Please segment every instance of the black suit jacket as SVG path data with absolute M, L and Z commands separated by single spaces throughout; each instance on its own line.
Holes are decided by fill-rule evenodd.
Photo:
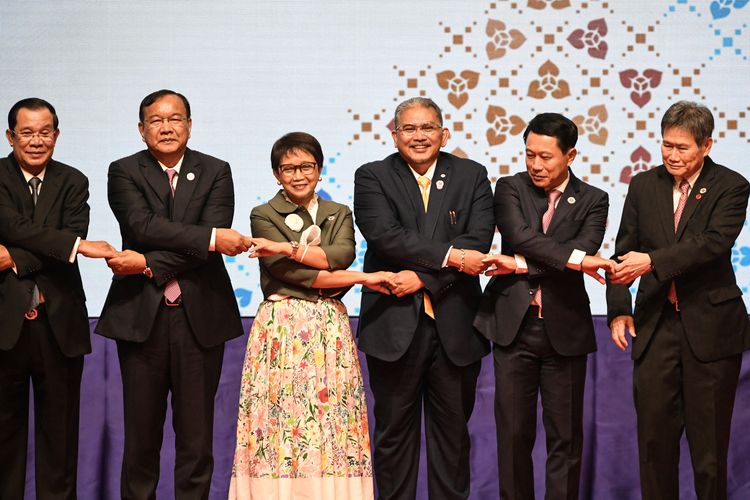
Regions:
M 17 273 L 10 269 L 0 272 L 0 349 L 9 350 L 16 345 L 24 320 L 24 314 L 28 311 L 35 281 L 44 296 L 46 310 L 52 332 L 63 354 L 70 357 L 82 355 L 91 351 L 89 326 L 83 287 L 77 262 L 68 262 L 77 237 L 86 238 L 89 223 L 88 179 L 74 168 L 53 160 L 48 164 L 35 209 L 28 185 L 13 154 L 0 160 L 0 243 L 6 246 L 16 265 Z
M 742 290 L 737 286 L 732 263 L 732 248 L 745 222 L 750 186 L 744 177 L 706 157 L 702 171 L 690 193 L 676 233 L 674 229 L 673 178 L 662 165 L 632 178 L 626 198 L 616 242 L 615 255 L 623 255 L 630 251 L 646 252 L 651 256 L 653 271 L 642 276 L 636 297 L 634 314 L 628 286 L 609 284 L 607 288 L 608 320 L 621 315 L 634 315 L 636 336 L 633 341 L 632 356 L 636 360 L 642 355 L 655 331 L 672 281 L 675 281 L 683 325 L 690 345 L 696 357 L 702 361 L 710 361 L 733 355 L 750 348 L 750 336 L 747 313 L 742 297 Z
M 355 173 L 354 211 L 356 224 L 367 242 L 364 266 L 365 272 L 414 270 L 422 280 L 432 300 L 438 334 L 446 353 L 455 364 L 464 366 L 476 361 L 489 352 L 489 343 L 471 326 L 481 292 L 479 279 L 442 266 L 450 246 L 488 252 L 493 236 L 492 193 L 485 168 L 478 163 L 440 152 L 431 186 L 428 210 L 425 214 L 420 189 L 410 169 L 398 152 L 380 161 L 363 165 Z M 423 291 L 400 298 L 381 294 L 363 287 L 358 336 L 360 349 L 371 356 L 388 361 L 396 360 L 406 352 L 416 330 L 423 303 Z
M 154 274 L 153 280 L 141 275 L 114 276 L 101 316 L 95 331 L 104 336 L 122 340 L 143 342 L 150 334 L 167 282 L 176 277 L 181 289 L 183 306 L 196 339 L 205 347 L 216 346 L 243 333 L 237 302 L 221 254 L 208 251 L 211 228 L 231 228 L 234 206 L 233 181 L 228 163 L 188 148 L 185 153 L 174 197 L 171 193 L 167 176 L 152 155 L 146 150 L 111 163 L 108 176 L 108 200 L 120 227 L 124 249 L 130 249 L 143 253 Z
M 474 325 L 488 338 L 501 346 L 509 346 L 515 339 L 537 286 L 541 285 L 545 329 L 553 347 L 559 354 L 567 356 L 582 355 L 596 350 L 595 335 L 583 273 L 566 268 L 566 264 L 573 250 L 580 250 L 589 255 L 596 254 L 604 237 L 608 208 L 608 195 L 603 191 L 579 180 L 571 171 L 568 185 L 560 198 L 546 234 L 542 230 L 542 217 L 548 207 L 547 195 L 543 189 L 535 187 L 526 172 L 499 179 L 495 189 L 495 218 L 502 237 L 502 253 L 506 255 L 521 254 L 527 259 L 529 273 L 494 276 L 486 288 Z

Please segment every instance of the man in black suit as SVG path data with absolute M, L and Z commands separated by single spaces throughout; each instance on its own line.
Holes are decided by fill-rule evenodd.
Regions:
M 472 411 L 481 358 L 489 352 L 488 343 L 471 326 L 481 292 L 478 275 L 486 266 L 482 261 L 493 237 L 492 197 L 486 169 L 475 162 L 439 151 L 448 141 L 449 131 L 443 127 L 440 109 L 431 99 L 413 98 L 400 104 L 395 111 L 395 129 L 392 134 L 398 153 L 360 167 L 355 174 L 354 212 L 357 225 L 368 244 L 363 269 L 368 272 L 384 270 L 398 272 L 389 283 L 393 295 L 385 295 L 363 288 L 359 327 L 359 348 L 366 353 L 369 378 L 375 401 L 374 465 L 379 496 L 384 499 L 415 498 L 419 456 L 421 415 L 423 403 L 427 443 L 429 497 L 445 499 L 468 498 L 470 481 L 469 458 L 470 443 L 467 424 Z
M 172 393 L 173 426 L 176 434 L 175 497 L 179 499 L 207 499 L 213 470 L 212 444 L 214 399 L 221 372 L 224 342 L 243 333 L 236 299 L 221 253 L 233 255 L 248 249 L 245 237 L 230 228 L 234 209 L 234 194 L 230 167 L 226 162 L 187 148 L 192 124 L 188 99 L 172 90 L 160 90 L 145 97 L 140 106 L 138 128 L 148 149 L 113 162 L 109 167 L 108 200 L 121 229 L 123 253 L 107 262 L 115 274 L 95 332 L 116 339 L 123 383 L 125 440 L 121 482 L 122 499 L 152 499 L 159 479 L 159 459 L 168 393 Z
M 582 425 L 583 401 L 587 354 L 596 350 L 595 334 L 583 274 L 589 274 L 604 284 L 604 278 L 597 274 L 599 268 L 609 269 L 614 263 L 596 256 L 604 235 L 609 200 L 606 193 L 579 180 L 569 168 L 576 156 L 577 127 L 571 120 L 557 113 L 543 113 L 532 119 L 524 133 L 527 171 L 497 180 L 495 192 L 495 219 L 502 238 L 502 254 L 491 256 L 485 260 L 498 268 L 487 273 L 495 276 L 487 286 L 475 325 L 493 344 L 495 379 L 495 407 L 501 499 L 534 499 L 534 481 L 531 455 L 536 435 L 537 397 L 541 393 L 544 426 L 547 440 L 546 499 L 578 499 L 583 438 Z
M 9 112 L 6 136 L 13 151 L 8 157 L 0 160 L 0 475 L 0 499 L 20 499 L 24 497 L 29 409 L 29 380 L 33 383 L 35 423 L 36 475 L 36 499 L 76 499 L 80 385 L 83 366 L 83 355 L 91 351 L 85 296 L 76 259 L 78 253 L 94 257 L 112 257 L 116 251 L 106 242 L 85 241 L 89 221 L 88 180 L 80 171 L 51 159 L 59 132 L 55 108 L 43 99 L 29 98 L 17 102 Z
M 681 434 L 686 430 L 693 466 L 697 499 L 723 499 L 727 497 L 727 459 L 731 419 L 741 363 L 741 352 L 750 347 L 750 328 L 741 290 L 737 285 L 732 263 L 732 248 L 745 222 L 750 185 L 740 174 L 713 162 L 708 155 L 712 146 L 713 116 L 705 106 L 680 100 L 667 110 L 661 121 L 663 164 L 634 177 L 629 185 L 617 238 L 615 254 L 620 261 L 607 288 L 608 318 L 614 343 L 624 351 L 627 347 L 626 331 L 633 338 L 632 357 L 634 361 L 633 383 L 637 422 L 641 489 L 644 500 L 678 498 L 678 469 Z M 640 281 L 633 312 L 629 286 L 640 276 Z

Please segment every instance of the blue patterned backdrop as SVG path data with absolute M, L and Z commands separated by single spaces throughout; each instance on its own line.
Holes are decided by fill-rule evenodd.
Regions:
M 538 112 L 555 111 L 569 115 L 580 127 L 579 156 L 573 167 L 578 176 L 609 191 L 611 208 L 602 254 L 611 255 L 624 197 L 631 176 L 659 164 L 659 120 L 665 109 L 677 99 L 692 99 L 706 104 L 717 118 L 712 159 L 749 176 L 750 136 L 750 41 L 748 0 L 594 1 L 540 0 L 400 2 L 278 1 L 273 2 L 142 0 L 128 2 L 44 1 L 5 4 L 0 20 L 5 71 L 0 74 L 0 108 L 7 109 L 18 99 L 32 95 L 48 98 L 58 108 L 62 131 L 55 157 L 81 169 L 91 178 L 92 238 L 105 238 L 120 244 L 116 224 L 106 203 L 106 172 L 109 162 L 143 147 L 136 130 L 138 102 L 148 92 L 165 86 L 182 92 L 192 101 L 194 124 L 191 147 L 228 160 L 233 167 L 237 196 L 234 228 L 248 232 L 250 208 L 271 198 L 277 189 L 267 160 L 272 142 L 286 131 L 307 130 L 320 139 L 327 157 L 320 195 L 351 205 L 353 172 L 360 164 L 391 154 L 392 111 L 399 100 L 416 95 L 430 96 L 441 105 L 452 136 L 446 150 L 484 163 L 493 181 L 524 169 L 522 133 L 527 121 Z M 257 264 L 243 255 L 227 260 L 243 315 L 254 315 L 260 299 Z M 97 316 L 111 279 L 103 263 L 82 260 L 91 316 Z M 740 284 L 750 304 L 750 233 L 744 229 L 732 254 Z M 605 312 L 603 288 L 589 279 L 592 308 L 598 315 Z M 351 313 L 357 314 L 360 294 L 356 288 L 344 298 Z M 357 269 L 366 245 L 359 239 Z

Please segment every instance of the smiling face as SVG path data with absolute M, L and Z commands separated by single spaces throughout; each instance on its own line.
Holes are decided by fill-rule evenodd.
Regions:
M 577 153 L 575 147 L 564 153 L 560 148 L 557 137 L 542 135 L 530 132 L 526 140 L 526 163 L 527 171 L 534 185 L 547 191 L 551 190 L 563 183 L 568 174 L 569 167 L 572 163 Z
M 676 127 L 671 127 L 664 131 L 662 140 L 661 151 L 664 165 L 669 173 L 677 178 L 684 179 L 688 179 L 703 166 L 704 158 L 709 154 L 713 142 L 710 137 L 702 144 L 697 144 L 692 134 L 688 131 L 682 128 Z
M 16 125 L 14 130 L 6 130 L 6 136 L 13 150 L 14 156 L 23 169 L 33 175 L 37 175 L 46 167 L 52 156 L 56 140 L 60 131 L 54 128 L 54 115 L 46 108 L 37 109 L 19 108 L 16 117 Z
M 182 100 L 177 95 L 165 95 L 144 109 L 143 120 L 138 126 L 142 137 L 148 148 L 155 158 L 168 167 L 174 166 L 184 154 L 190 134 L 192 123 L 191 119 L 187 117 L 187 111 Z
M 320 176 L 320 165 L 317 165 L 315 158 L 309 153 L 303 150 L 296 149 L 288 152 L 282 157 L 278 168 L 274 170 L 274 175 L 280 183 L 288 198 L 295 204 L 307 207 L 312 199 Z M 310 165 L 315 167 L 309 172 L 304 174 L 303 170 L 309 170 Z
M 394 144 L 406 162 L 420 174 L 424 174 L 437 159 L 440 149 L 446 145 L 450 134 L 447 129 L 443 128 L 436 111 L 430 108 L 419 105 L 414 105 L 403 110 L 399 117 L 399 127 L 392 132 Z M 412 133 L 404 133 L 404 126 L 407 130 L 411 129 Z M 432 130 L 428 132 L 423 131 L 424 126 Z

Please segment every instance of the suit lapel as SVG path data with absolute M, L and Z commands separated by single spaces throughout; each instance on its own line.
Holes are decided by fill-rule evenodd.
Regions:
M 171 190 L 169 186 L 168 178 L 166 174 L 153 156 L 147 152 L 143 152 L 139 160 L 139 163 L 142 169 L 147 182 L 167 208 L 166 212 L 169 213 L 168 207 L 170 207 Z
M 316 216 L 314 223 L 323 229 L 324 224 L 326 226 L 333 223 L 335 220 L 335 214 L 337 210 L 336 206 L 332 203 L 329 203 L 328 201 L 318 197 L 318 208 Z
M 6 163 L 8 172 L 8 179 L 14 179 L 10 182 L 17 184 L 12 188 L 19 193 L 22 206 L 18 207 L 23 215 L 28 216 L 30 219 L 34 209 L 33 200 L 29 186 L 25 179 L 20 167 L 12 153 L 8 157 L 9 161 Z
M 420 189 L 415 179 L 412 171 L 400 155 L 397 156 L 393 166 L 395 174 L 402 186 L 403 192 L 406 198 L 412 206 L 415 217 L 416 226 L 421 233 L 425 225 L 425 211 Z
M 436 226 L 442 212 L 442 206 L 445 195 L 450 184 L 451 163 L 449 159 L 441 155 L 438 160 L 432 179 L 429 194 L 428 209 L 426 215 L 424 230 L 424 234 L 428 237 L 432 237 L 436 228 Z M 420 202 L 421 200 L 421 191 L 420 193 Z
M 685 230 L 687 223 L 698 206 L 703 195 L 703 192 L 707 192 L 710 188 L 711 181 L 713 180 L 715 170 L 713 167 L 713 162 L 706 156 L 702 172 L 691 190 L 679 222 L 675 237 L 678 241 L 682 236 Z
M 675 242 L 674 219 L 674 212 L 673 191 L 674 179 L 666 170 L 663 165 L 657 168 L 661 169 L 657 174 L 658 183 L 656 187 L 655 200 L 657 213 L 657 217 L 661 222 L 667 242 Z
M 560 197 L 554 212 L 547 231 L 547 234 L 552 234 L 555 230 L 561 221 L 566 219 L 572 210 L 575 204 L 578 200 L 580 189 L 580 181 L 573 175 L 572 171 L 569 171 L 570 178 L 569 179 L 568 184 Z M 539 219 L 541 222 L 542 213 Z M 549 202 L 545 200 L 548 206 Z M 547 208 L 546 206 L 544 210 L 546 212 Z
M 542 218 L 548 207 L 548 201 L 544 190 L 535 186 L 530 177 L 526 173 L 525 178 L 528 188 L 526 192 L 529 198 L 528 200 L 524 200 L 524 204 L 529 202 L 532 204 L 535 215 L 531 217 L 532 220 L 527 221 L 532 229 L 539 232 L 542 232 Z
M 174 197 L 173 219 L 178 221 L 182 220 L 195 188 L 200 179 L 201 172 L 200 165 L 196 156 L 188 149 L 187 149 L 181 166 Z
M 44 179 L 41 185 L 36 207 L 34 207 L 34 212 L 33 221 L 40 224 L 44 222 L 53 204 L 59 193 L 61 186 L 61 181 L 58 169 L 53 161 L 50 161 L 44 174 Z

